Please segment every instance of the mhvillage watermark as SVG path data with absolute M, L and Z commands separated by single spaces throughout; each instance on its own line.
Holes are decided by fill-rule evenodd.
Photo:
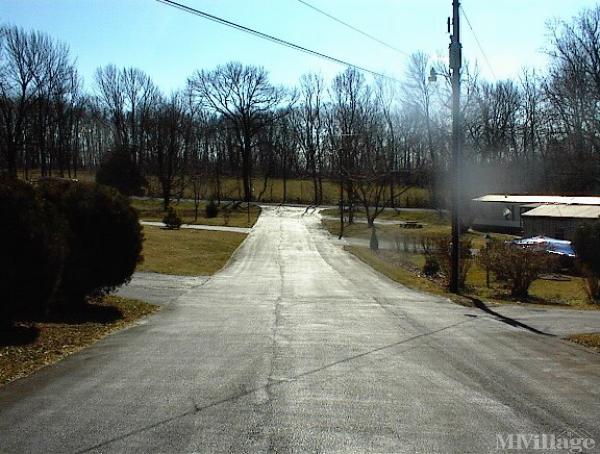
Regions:
M 583 430 L 568 429 L 557 433 L 528 433 L 496 434 L 496 447 L 497 451 L 534 451 L 564 453 L 585 453 L 590 452 L 597 447 L 596 441 L 590 434 Z

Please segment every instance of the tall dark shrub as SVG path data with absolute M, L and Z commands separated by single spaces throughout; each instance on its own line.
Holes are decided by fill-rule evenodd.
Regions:
M 182 223 L 182 219 L 177 212 L 172 206 L 168 206 L 167 214 L 163 218 L 163 222 L 168 229 L 179 229 Z
M 126 150 L 115 149 L 106 155 L 96 173 L 96 183 L 116 188 L 123 195 L 143 195 L 147 182 L 131 158 L 131 154 Z
M 46 307 L 59 284 L 62 266 L 65 254 L 64 226 L 51 206 L 46 205 L 37 197 L 33 187 L 26 183 L 15 179 L 2 177 L 0 182 L 0 323 L 8 322 L 17 316 L 24 317 L 42 312 Z
M 128 282 L 141 258 L 143 235 L 136 211 L 131 207 L 128 199 L 113 189 L 101 185 L 52 181 L 39 186 L 41 194 L 51 202 L 68 223 L 69 230 L 67 240 L 70 252 L 65 262 L 61 288 L 61 292 L 65 302 L 77 304 L 83 301 L 86 296 L 105 293 L 124 283 Z
M 216 218 L 219 212 L 219 208 L 215 202 L 214 200 L 210 200 L 206 206 L 205 209 L 205 213 L 207 218 Z

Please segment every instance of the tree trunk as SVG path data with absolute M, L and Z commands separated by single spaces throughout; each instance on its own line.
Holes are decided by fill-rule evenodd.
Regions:
M 244 195 L 245 201 L 249 203 L 252 199 L 251 176 L 252 171 L 251 152 L 251 137 L 247 132 L 244 137 L 244 142 L 242 152 L 242 158 Z

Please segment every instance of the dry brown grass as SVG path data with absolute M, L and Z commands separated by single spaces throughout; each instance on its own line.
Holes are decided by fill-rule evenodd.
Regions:
M 133 323 L 137 320 L 158 310 L 159 306 L 149 304 L 139 301 L 113 296 L 108 296 L 93 300 L 75 313 L 48 318 L 44 320 L 18 322 L 9 328 L 0 328 L 0 385 L 26 376 L 45 366 L 56 362 L 94 343 L 108 334 Z
M 245 238 L 246 234 L 239 233 L 189 229 L 173 230 L 162 229 L 158 227 L 144 226 L 144 233 L 145 239 L 143 249 L 144 261 L 136 270 L 176 275 L 211 275 L 218 271 L 225 265 L 232 254 Z
M 600 333 L 586 333 L 582 334 L 571 335 L 565 339 L 591 348 L 600 353 Z
M 221 206 L 217 216 L 212 218 L 207 218 L 205 210 L 206 206 L 206 202 L 201 202 L 198 213 L 198 219 L 195 218 L 195 207 L 193 202 L 189 201 L 174 201 L 171 205 L 177 212 L 182 219 L 183 223 L 190 224 L 239 227 L 252 227 L 258 218 L 261 211 L 260 207 L 253 205 L 250 206 L 250 217 L 248 223 L 248 210 L 245 208 L 239 208 L 228 210 L 228 217 L 225 216 L 226 212 Z M 163 209 L 162 201 L 155 199 L 131 199 L 131 204 L 138 212 L 140 220 L 151 221 L 162 221 L 166 213 Z
M 379 271 L 396 281 L 413 288 L 454 298 L 452 294 L 447 292 L 442 279 L 433 279 L 422 276 L 421 270 L 424 263 L 424 255 L 407 251 L 381 250 L 375 255 L 367 247 L 351 246 L 348 250 Z M 529 298 L 523 302 L 550 307 L 557 307 L 590 310 L 600 310 L 600 305 L 590 301 L 586 292 L 583 278 L 576 276 L 567 276 L 561 280 L 538 279 L 532 283 L 529 289 Z M 464 295 L 498 303 L 515 303 L 515 299 L 511 298 L 509 289 L 504 283 L 495 281 L 492 273 L 489 289 L 486 283 L 486 270 L 474 260 L 467 276 Z M 377 231 L 380 240 L 394 241 L 395 235 L 410 236 L 436 236 L 450 233 L 450 228 L 444 220 L 436 221 L 436 212 L 412 212 L 414 220 L 429 221 L 424 228 L 411 230 L 402 229 L 396 225 L 390 226 L 386 225 L 378 226 Z M 365 239 L 370 238 L 371 230 L 366 224 L 354 224 L 344 228 L 345 237 Z M 484 234 L 479 232 L 469 232 L 463 236 L 470 239 L 474 248 L 481 248 L 485 246 Z M 337 235 L 339 230 L 339 221 L 324 220 L 323 224 L 332 234 Z M 515 237 L 502 234 L 492 234 L 493 238 L 504 241 Z

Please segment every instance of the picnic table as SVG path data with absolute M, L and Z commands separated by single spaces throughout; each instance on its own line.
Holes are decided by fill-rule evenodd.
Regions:
M 423 228 L 423 224 L 422 224 L 417 221 L 402 221 L 402 222 L 400 225 L 401 228 L 410 229 L 416 229 Z

